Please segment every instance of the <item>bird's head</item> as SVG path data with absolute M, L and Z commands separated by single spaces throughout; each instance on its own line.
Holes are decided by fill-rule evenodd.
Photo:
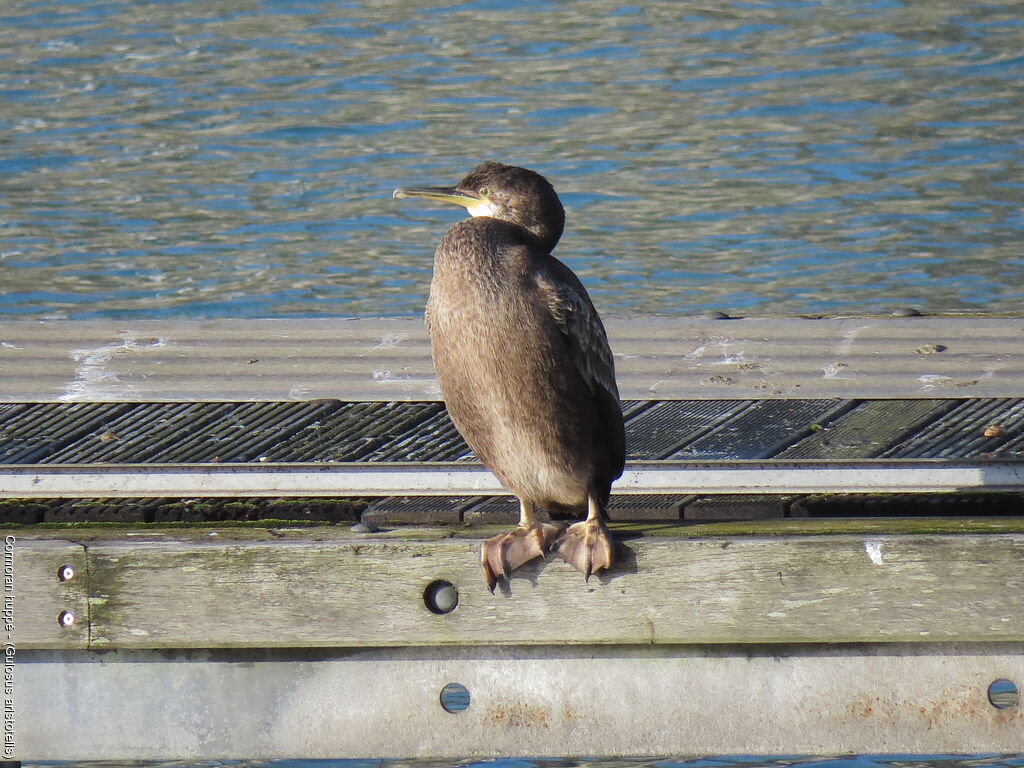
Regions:
M 536 236 L 548 250 L 553 249 L 562 234 L 564 223 L 564 210 L 551 184 L 542 175 L 530 170 L 489 161 L 477 166 L 454 187 L 405 187 L 396 189 L 392 196 L 396 198 L 416 197 L 464 206 L 471 216 L 486 216 L 517 224 Z

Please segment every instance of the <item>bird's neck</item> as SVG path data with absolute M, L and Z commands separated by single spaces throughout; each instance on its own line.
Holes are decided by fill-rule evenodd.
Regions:
M 550 254 L 560 239 L 562 232 L 562 228 L 553 226 L 545 222 L 539 221 L 535 221 L 519 222 L 510 222 L 515 224 L 530 235 L 535 241 L 535 248 L 540 251 Z
M 537 236 L 512 223 L 492 218 L 476 217 L 459 222 L 448 231 L 437 248 L 434 260 L 434 278 L 441 281 L 448 291 L 501 290 L 502 286 L 525 279 L 535 271 L 539 262 L 551 258 Z

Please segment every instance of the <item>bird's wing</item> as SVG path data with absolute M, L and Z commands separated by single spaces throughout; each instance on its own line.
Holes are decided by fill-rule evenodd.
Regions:
M 558 260 L 551 257 L 546 264 L 535 272 L 536 281 L 544 296 L 553 319 L 566 338 L 572 359 L 591 391 L 602 390 L 617 401 L 619 396 L 615 379 L 614 363 L 606 332 L 585 288 L 573 272 Z
M 600 426 L 598 433 L 605 450 L 605 457 L 596 480 L 602 506 L 607 505 L 610 485 L 623 472 L 625 457 L 625 436 L 623 419 L 615 377 L 613 357 L 604 327 L 585 288 L 572 271 L 552 256 L 535 273 L 535 278 L 553 319 L 565 338 L 570 356 L 581 376 L 594 396 L 598 410 Z

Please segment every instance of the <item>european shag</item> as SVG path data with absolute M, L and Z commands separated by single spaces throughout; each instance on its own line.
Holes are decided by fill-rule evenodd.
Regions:
M 452 422 L 482 462 L 520 501 L 520 520 L 517 529 L 485 540 L 481 546 L 481 565 L 489 589 L 516 568 L 555 547 L 566 561 L 586 576 L 612 566 L 614 545 L 603 520 L 612 482 L 621 475 L 624 464 L 624 431 L 612 356 L 602 322 L 578 276 L 550 254 L 563 232 L 564 210 L 550 182 L 531 170 L 485 161 L 453 187 L 396 188 L 394 198 L 414 197 L 464 206 L 472 217 L 451 227 L 438 245 L 425 315 L 437 379 Z M 586 519 L 563 530 L 535 519 L 537 506 L 548 510 L 586 512 Z

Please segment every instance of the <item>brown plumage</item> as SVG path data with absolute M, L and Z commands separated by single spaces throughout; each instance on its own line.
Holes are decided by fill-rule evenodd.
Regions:
M 624 462 L 624 433 L 613 362 L 604 327 L 586 291 L 573 272 L 549 253 L 561 236 L 565 214 L 552 186 L 540 175 L 525 169 L 488 162 L 477 167 L 454 188 L 407 188 L 396 190 L 395 197 L 419 197 L 464 205 L 474 215 L 450 228 L 437 248 L 426 316 L 436 373 L 449 414 L 468 445 L 505 486 L 521 500 L 521 520 L 516 530 L 484 541 L 480 558 L 488 586 L 493 590 L 497 579 L 555 545 L 564 558 L 586 575 L 612 566 L 612 541 L 601 519 L 614 480 L 621 475 Z M 533 508 L 587 510 L 587 519 L 564 530 L 534 521 Z

